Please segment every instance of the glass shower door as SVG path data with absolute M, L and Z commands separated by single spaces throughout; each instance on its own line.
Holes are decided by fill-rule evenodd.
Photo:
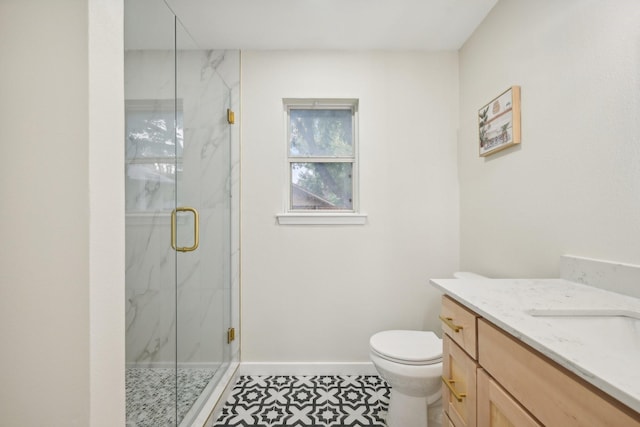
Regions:
M 176 137 L 183 140 L 183 150 L 179 159 L 176 180 L 177 197 L 179 204 L 174 215 L 176 232 L 175 243 L 177 254 L 177 292 L 176 297 L 177 329 L 177 372 L 178 422 L 189 426 L 211 393 L 217 372 L 224 370 L 230 359 L 230 347 L 227 342 L 227 330 L 230 324 L 230 281 L 231 233 L 230 172 L 231 143 L 230 126 L 227 122 L 227 109 L 231 107 L 230 90 L 216 70 L 224 52 L 199 49 L 178 21 L 176 29 L 176 97 L 181 109 L 177 126 L 184 132 Z
M 163 1 L 126 0 L 125 4 L 126 216 L 126 382 L 127 427 L 192 426 L 203 408 L 210 412 L 215 399 L 210 397 L 223 376 L 228 380 L 232 346 L 227 343 L 227 332 L 231 322 L 231 276 L 237 281 L 237 267 L 231 267 L 231 140 L 236 137 L 227 121 L 227 110 L 236 99 L 239 76 L 238 54 L 224 51 L 200 49 Z M 225 76 L 235 83 L 233 92 L 225 80 Z M 237 364 L 237 343 L 233 357 Z M 238 257 L 237 244 L 233 254 Z

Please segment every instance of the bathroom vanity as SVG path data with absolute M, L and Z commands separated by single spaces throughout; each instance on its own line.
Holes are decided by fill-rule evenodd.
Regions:
M 451 427 L 554 426 L 609 426 L 640 427 L 640 299 L 560 279 L 517 280 L 503 279 L 465 280 L 435 279 L 430 282 L 443 292 L 441 315 L 443 331 L 443 402 L 445 426 Z

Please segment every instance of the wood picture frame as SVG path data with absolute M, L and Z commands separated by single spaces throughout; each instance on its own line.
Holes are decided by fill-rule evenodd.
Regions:
M 521 142 L 521 122 L 520 99 L 520 86 L 512 86 L 485 105 L 479 109 L 478 113 L 479 133 L 479 157 L 485 157 L 505 149 Z

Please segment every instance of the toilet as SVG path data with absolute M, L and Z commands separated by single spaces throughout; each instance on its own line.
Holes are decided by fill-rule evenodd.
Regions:
M 377 333 L 370 338 L 370 357 L 379 374 L 391 387 L 391 394 L 386 421 L 388 427 L 426 427 L 428 423 L 428 407 L 441 398 L 442 353 L 442 340 L 432 331 L 389 330 Z
M 370 358 L 379 374 L 391 387 L 391 394 L 386 421 L 387 427 L 427 427 L 430 421 L 441 426 L 442 352 L 442 341 L 433 331 L 389 330 L 376 333 L 370 339 Z M 486 277 L 466 272 L 456 272 L 453 277 L 460 279 L 482 279 Z

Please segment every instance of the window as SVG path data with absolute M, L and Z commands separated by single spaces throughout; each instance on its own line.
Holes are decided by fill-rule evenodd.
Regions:
M 354 212 L 354 175 L 356 171 L 356 131 L 355 120 L 357 100 L 334 100 L 292 101 L 285 101 L 287 112 L 288 169 L 290 189 L 289 194 L 289 211 L 314 211 L 321 210 Z
M 357 162 L 358 136 L 358 101 L 354 99 L 284 99 L 286 118 L 287 168 L 288 184 L 286 214 L 278 215 L 279 224 L 363 224 L 365 216 L 358 214 L 358 166 Z

